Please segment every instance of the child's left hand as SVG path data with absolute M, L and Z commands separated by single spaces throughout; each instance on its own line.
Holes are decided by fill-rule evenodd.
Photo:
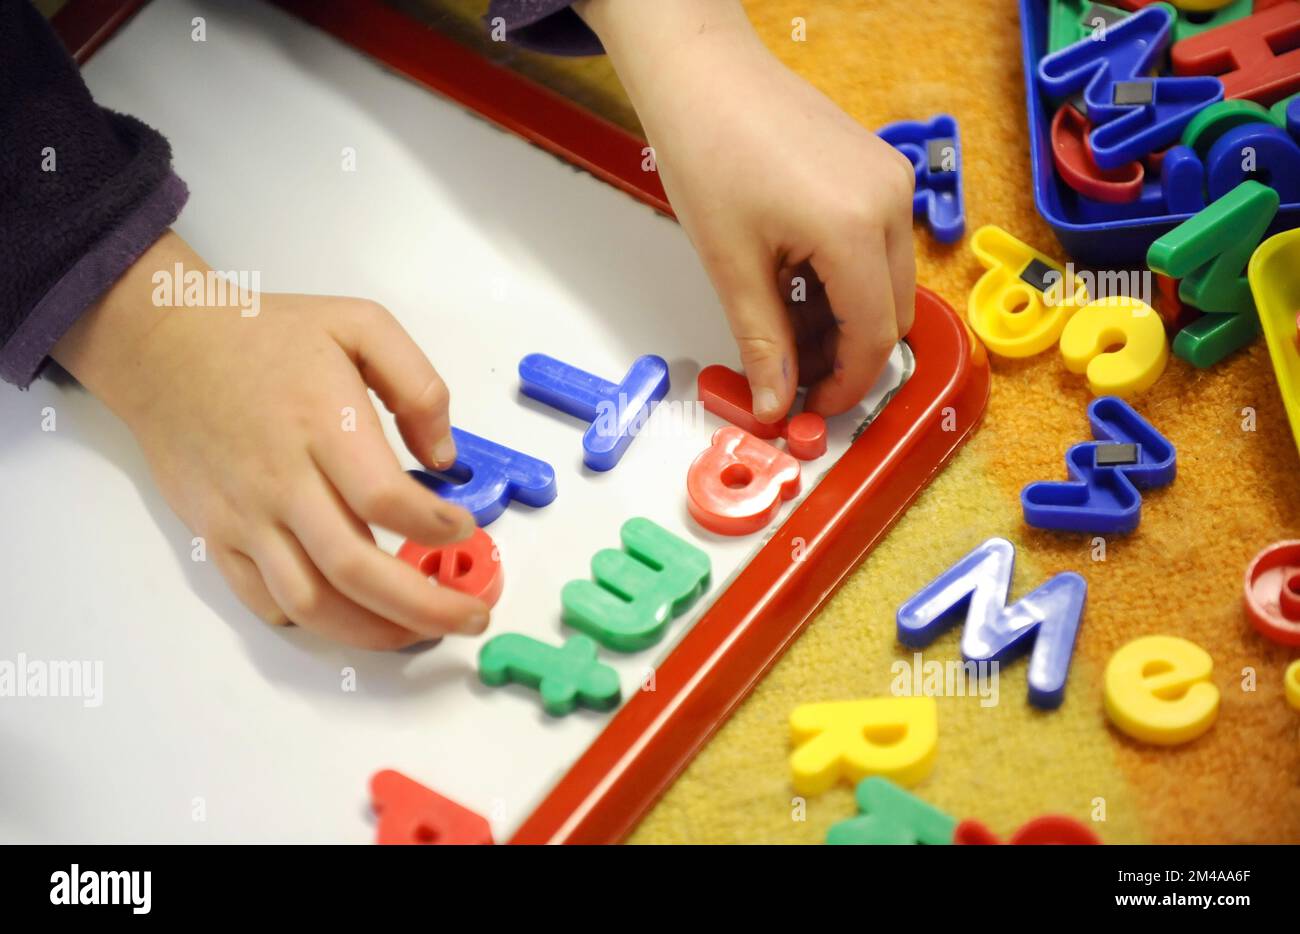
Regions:
M 915 267 L 912 234 L 913 168 L 909 160 L 850 118 L 817 90 L 784 67 L 759 41 L 735 0 L 584 0 L 574 6 L 600 35 L 643 122 L 674 211 L 699 253 L 724 306 L 753 394 L 756 416 L 768 422 L 787 414 L 798 385 L 810 386 L 807 408 L 829 415 L 856 405 L 873 386 L 897 341 L 909 331 L 914 315 Z M 803 277 L 807 298 L 794 296 L 793 278 Z

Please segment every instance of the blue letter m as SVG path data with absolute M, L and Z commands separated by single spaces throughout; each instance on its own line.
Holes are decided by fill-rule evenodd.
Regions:
M 1028 677 L 1030 703 L 1042 708 L 1056 708 L 1062 701 L 1075 639 L 1085 603 L 1087 585 L 1083 577 L 1070 571 L 1058 574 L 1012 605 L 1007 607 L 1014 567 L 1014 546 L 1004 538 L 989 538 L 899 607 L 897 615 L 898 640 L 910 647 L 924 647 L 964 617 L 965 623 L 961 646 L 964 657 L 973 661 L 1004 661 L 1032 649 Z

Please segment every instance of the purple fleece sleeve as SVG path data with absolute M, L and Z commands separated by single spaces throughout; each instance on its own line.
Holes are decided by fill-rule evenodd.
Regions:
M 0 378 L 23 387 L 30 384 L 57 340 L 175 220 L 189 194 L 183 182 L 172 173 L 170 146 L 158 132 L 133 118 L 96 106 L 76 67 L 42 16 L 25 0 L 0 0 L 0 271 Z
M 491 0 L 485 19 L 491 29 L 494 20 L 499 19 L 504 23 L 507 40 L 523 47 L 557 55 L 578 56 L 603 54 L 603 48 L 598 38 L 571 8 L 572 0 Z

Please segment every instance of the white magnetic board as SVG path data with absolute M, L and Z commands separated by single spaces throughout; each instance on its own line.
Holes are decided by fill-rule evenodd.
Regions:
M 217 269 L 259 271 L 263 290 L 358 295 L 381 301 L 401 319 L 451 387 L 457 425 L 551 462 L 557 472 L 559 498 L 541 511 L 514 507 L 488 528 L 501 550 L 507 582 L 489 634 L 519 630 L 557 644 L 571 632 L 560 625 L 559 587 L 586 574 L 595 550 L 617 546 L 620 523 L 641 514 L 707 549 L 713 561 L 713 590 L 650 652 L 601 657 L 618 668 L 628 696 L 763 538 L 725 539 L 702 533 L 685 514 L 685 472 L 721 421 L 707 414 L 685 432 L 638 437 L 617 469 L 601 475 L 582 468 L 581 424 L 518 395 L 515 367 L 524 353 L 543 351 L 614 380 L 642 353 L 658 353 L 671 363 L 671 401 L 691 401 L 701 366 L 738 361 L 716 299 L 685 236 L 672 221 L 386 70 L 337 41 L 262 3 L 152 2 L 95 55 L 83 72 L 99 103 L 140 117 L 166 134 L 192 197 L 176 228 Z M 6 521 L 0 548 L 0 662 L 84 660 L 102 665 L 102 704 L 89 708 L 78 698 L 0 697 L 0 841 L 370 841 L 367 782 L 373 771 L 391 766 L 484 814 L 504 840 L 612 716 L 583 711 L 556 721 L 524 687 L 486 688 L 477 681 L 474 660 L 482 639 L 448 639 L 432 649 L 391 654 L 347 650 L 300 631 L 267 628 L 239 605 L 212 566 L 190 560 L 191 536 L 158 495 L 128 431 L 72 382 L 44 379 L 26 393 L 0 389 L 0 513 Z M 911 357 L 901 347 L 866 406 L 831 421 L 831 454 L 804 467 L 805 492 L 843 449 L 857 425 L 902 379 Z M 409 467 L 415 465 L 385 415 L 389 437 Z M 195 16 L 206 19 L 206 42 L 190 39 Z M 41 430 L 46 408 L 56 410 L 56 431 Z M 345 147 L 354 151 L 356 171 L 343 171 Z M 345 691 L 344 669 L 355 670 L 356 691 Z M 383 533 L 380 544 L 394 551 L 400 541 Z

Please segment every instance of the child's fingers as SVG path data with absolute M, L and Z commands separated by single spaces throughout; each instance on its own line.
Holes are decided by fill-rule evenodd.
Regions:
M 846 411 L 862 400 L 875 383 L 898 339 L 898 328 L 890 266 L 887 260 L 883 234 L 878 233 L 851 240 L 833 241 L 812 256 L 813 265 L 826 290 L 838 327 L 835 359 L 827 376 L 809 390 L 806 408 L 830 416 Z
M 892 159 L 898 170 L 891 175 L 882 172 L 881 207 L 886 211 L 884 231 L 897 325 L 897 338 L 901 339 L 910 331 L 914 318 L 915 306 L 916 266 L 913 224 L 916 171 L 910 158 L 886 145 L 883 153 Z
M 763 422 L 773 422 L 784 416 L 792 404 L 797 384 L 797 355 L 793 330 L 786 307 L 778 291 L 775 265 L 756 248 L 748 258 L 734 255 L 710 264 L 710 273 L 720 296 L 732 332 L 740 352 L 742 366 L 750 384 L 755 415 Z
M 353 514 L 365 521 L 427 545 L 441 545 L 463 540 L 473 533 L 475 526 L 472 516 L 465 510 L 443 500 L 402 470 L 383 433 L 376 414 L 371 406 L 363 404 L 355 419 L 355 431 L 318 430 L 310 442 L 310 453 L 320 471 L 338 492 Z
M 213 549 L 214 563 L 238 599 L 261 620 L 271 625 L 287 625 L 290 621 L 286 614 L 269 592 L 254 561 L 243 553 L 232 549 Z
M 456 456 L 449 415 L 449 393 L 447 387 L 421 349 L 386 309 L 372 303 L 365 303 L 366 310 L 354 334 L 355 360 L 363 379 L 376 393 L 394 417 L 406 446 L 419 461 L 430 469 L 441 469 L 451 466 Z
M 376 548 L 364 527 L 360 528 L 322 476 L 318 484 L 306 483 L 285 514 L 289 530 L 295 535 L 308 556 L 329 583 L 350 600 L 382 618 L 433 639 L 449 633 L 476 634 L 484 630 L 488 621 L 487 607 L 480 601 L 448 588 L 431 586 L 427 578 L 410 565 Z
M 337 642 L 365 649 L 380 650 L 395 650 L 428 640 L 425 635 L 396 625 L 349 600 L 328 583 L 308 558 L 299 543 L 284 529 L 276 529 L 265 537 L 253 550 L 256 564 L 267 590 L 289 620 L 304 628 Z
M 892 287 L 897 325 L 897 336 L 900 340 L 908 334 L 914 321 L 915 311 L 916 263 L 911 214 L 899 214 L 887 231 L 886 235 L 890 281 Z

